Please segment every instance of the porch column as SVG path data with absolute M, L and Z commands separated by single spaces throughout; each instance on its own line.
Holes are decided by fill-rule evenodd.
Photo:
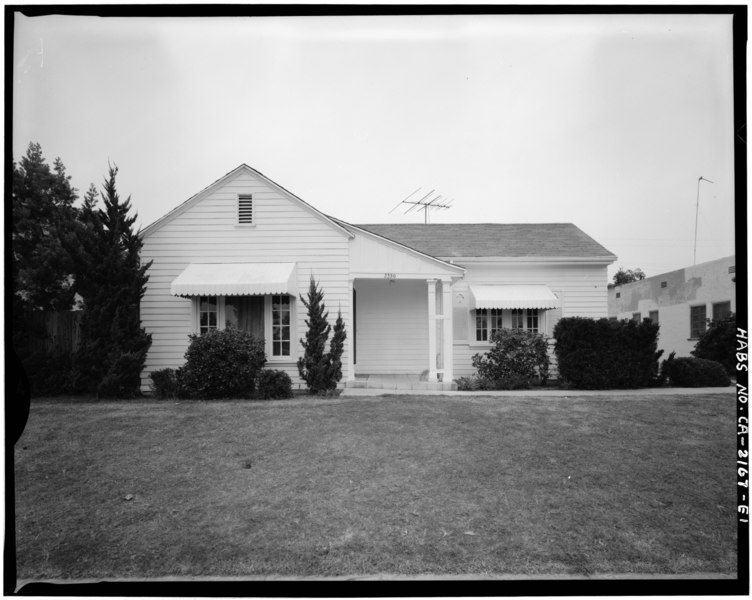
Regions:
M 442 301 L 443 315 L 443 381 L 445 383 L 451 383 L 453 376 L 453 318 L 452 283 L 450 279 L 448 280 L 442 280 L 443 302 Z
M 350 306 L 347 328 L 346 346 L 347 350 L 347 372 L 346 381 L 353 381 L 355 378 L 354 353 L 355 320 L 354 289 L 354 279 L 348 279 L 349 306 Z
M 427 279 L 428 297 L 428 382 L 435 383 L 437 379 L 436 357 L 437 353 L 436 326 L 436 279 Z

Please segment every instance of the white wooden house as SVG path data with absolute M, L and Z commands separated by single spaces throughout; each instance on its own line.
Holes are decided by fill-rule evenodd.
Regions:
M 343 383 L 354 382 L 356 376 L 382 374 L 422 375 L 429 385 L 441 389 L 458 376 L 473 374 L 471 355 L 489 349 L 491 332 L 498 327 L 520 327 L 550 334 L 560 316 L 607 317 L 607 267 L 616 257 L 572 224 L 410 224 L 352 225 L 326 215 L 247 165 L 241 165 L 143 230 L 142 260 L 152 260 L 149 283 L 141 304 L 141 321 L 153 339 L 142 377 L 143 391 L 149 391 L 152 370 L 182 366 L 191 333 L 230 326 L 241 327 L 265 338 L 268 367 L 284 370 L 300 385 L 296 362 L 302 351 L 299 341 L 305 334 L 305 312 L 298 295 L 306 293 L 312 275 L 322 287 L 331 322 L 341 310 L 348 334 L 343 360 Z

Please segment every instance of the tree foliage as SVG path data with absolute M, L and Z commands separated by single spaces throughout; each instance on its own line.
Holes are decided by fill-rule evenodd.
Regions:
M 735 314 L 731 313 L 726 318 L 715 321 L 710 321 L 708 328 L 701 336 L 691 353 L 694 357 L 715 361 L 722 364 L 728 375 L 735 376 L 736 362 L 736 339 L 737 331 Z
M 138 394 L 141 373 L 152 338 L 140 325 L 139 307 L 148 279 L 147 271 L 151 263 L 141 264 L 140 255 L 142 244 L 140 232 L 134 231 L 135 214 L 131 215 L 130 196 L 123 202 L 119 196 L 116 185 L 117 167 L 111 165 L 102 190 L 103 207 L 98 209 L 95 189 L 91 188 L 87 193 L 80 214 L 80 224 L 77 230 L 79 250 L 76 289 L 83 299 L 84 314 L 81 325 L 81 345 L 75 359 L 75 386 L 78 391 L 96 392 L 100 395 L 130 397 Z
M 341 366 L 341 358 L 344 348 L 344 342 L 346 338 L 345 327 L 340 312 L 335 324 L 334 333 L 327 353 L 326 346 L 329 334 L 332 329 L 328 322 L 328 315 L 324 301 L 324 292 L 318 288 L 318 284 L 312 276 L 310 282 L 307 298 L 300 294 L 300 298 L 307 310 L 308 317 L 305 322 L 308 328 L 304 339 L 300 340 L 304 350 L 303 356 L 298 359 L 298 370 L 301 377 L 306 383 L 309 390 L 313 393 L 325 393 L 335 389 L 342 375 Z
M 11 238 L 12 252 L 11 265 L 14 305 L 17 310 L 38 310 L 57 311 L 70 309 L 73 303 L 75 259 L 67 249 L 66 240 L 71 234 L 76 216 L 76 210 L 73 204 L 77 196 L 60 158 L 56 158 L 51 169 L 43 156 L 41 146 L 37 143 L 30 143 L 25 156 L 17 163 L 13 162 L 12 185 L 12 229 Z
M 615 285 L 621 285 L 645 279 L 646 275 L 640 268 L 633 270 L 626 270 L 622 267 L 620 267 L 613 277 L 613 281 Z

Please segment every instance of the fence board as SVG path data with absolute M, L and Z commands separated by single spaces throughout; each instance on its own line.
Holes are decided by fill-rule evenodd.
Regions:
M 47 332 L 47 337 L 43 339 L 33 339 L 31 343 L 34 350 L 64 354 L 72 354 L 77 350 L 80 344 L 81 334 L 80 330 L 82 311 L 70 311 L 50 312 L 35 311 L 24 314 L 24 319 L 34 328 L 38 328 Z

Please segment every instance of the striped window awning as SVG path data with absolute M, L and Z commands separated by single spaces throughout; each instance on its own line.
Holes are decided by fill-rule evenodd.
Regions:
M 297 294 L 297 282 L 296 263 L 191 263 L 171 284 L 171 295 L 188 297 L 195 296 L 233 296 L 238 295 Z
M 470 287 L 472 299 L 472 308 L 481 309 L 554 309 L 560 306 L 559 300 L 553 292 L 545 285 L 486 285 L 480 286 L 474 285 Z

